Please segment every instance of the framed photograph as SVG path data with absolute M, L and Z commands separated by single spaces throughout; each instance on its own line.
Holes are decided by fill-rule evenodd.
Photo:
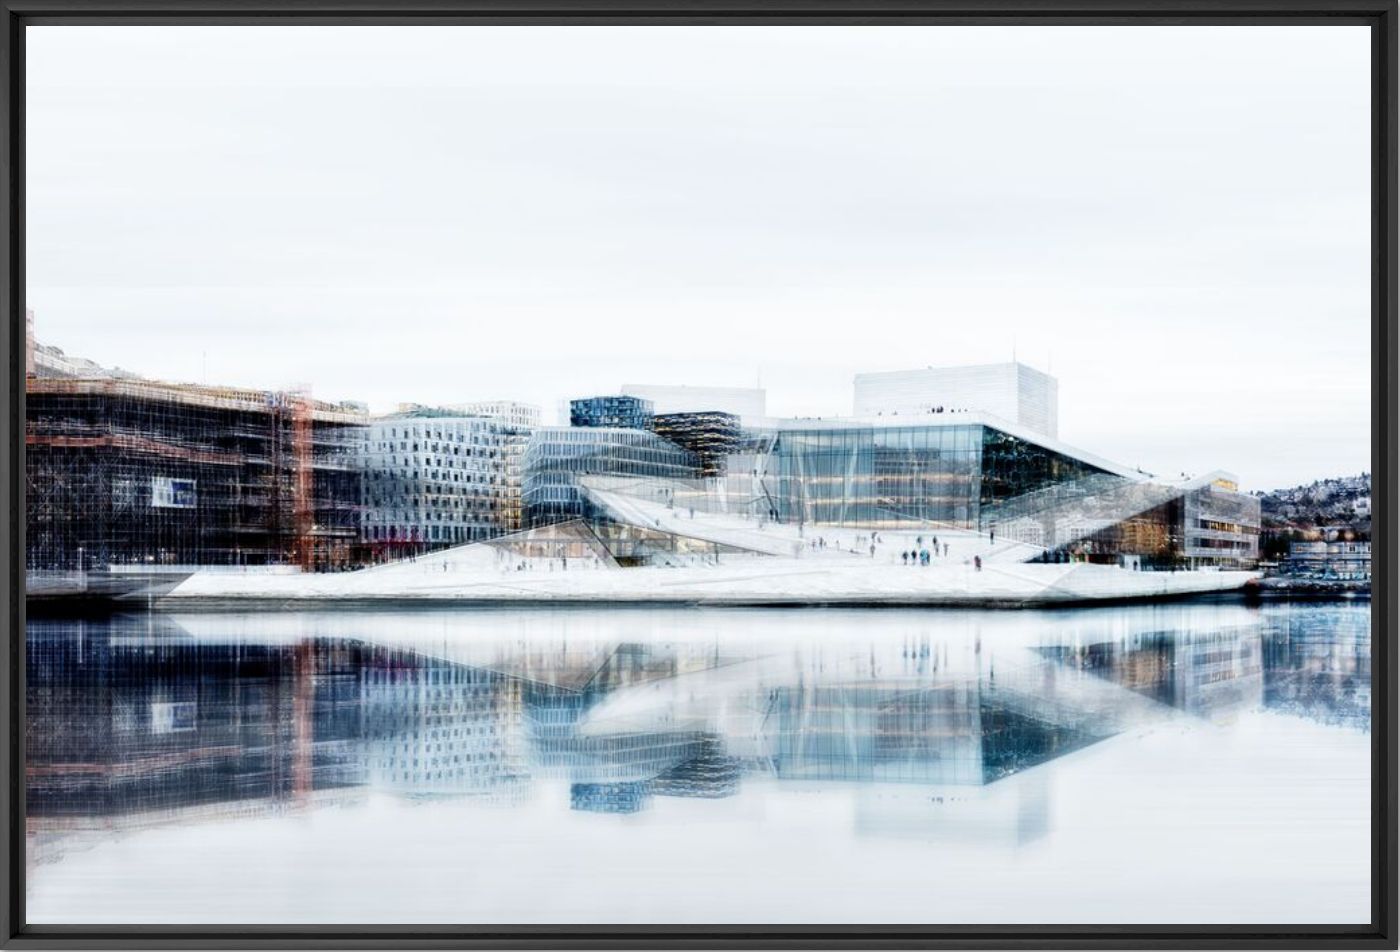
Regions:
M 1396 10 L 1395 0 L 877 0 L 185 0 L 1 0 L 4 124 L 5 489 L 4 849 L 8 860 L 0 939 L 11 948 L 1396 948 L 1395 704 Z

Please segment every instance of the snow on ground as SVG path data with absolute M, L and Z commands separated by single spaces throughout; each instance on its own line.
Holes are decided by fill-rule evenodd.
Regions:
M 913 567 L 855 560 L 847 566 L 800 558 L 754 557 L 678 567 L 650 566 L 609 570 L 590 565 L 568 569 L 562 560 L 534 560 L 525 571 L 482 565 L 480 559 L 458 557 L 459 550 L 450 550 L 403 565 L 349 573 L 265 576 L 250 574 L 195 573 L 165 596 L 166 605 L 197 599 L 409 599 L 467 601 L 665 602 L 719 604 L 882 602 L 901 604 L 1043 604 L 1089 600 L 1158 597 L 1238 589 L 1256 575 L 1242 572 L 1140 572 L 1089 564 L 986 563 L 981 570 L 966 564 L 939 564 Z

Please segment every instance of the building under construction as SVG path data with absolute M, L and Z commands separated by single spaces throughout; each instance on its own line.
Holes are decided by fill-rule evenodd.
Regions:
M 313 401 L 305 395 L 105 377 L 75 378 L 39 374 L 28 378 L 26 420 L 27 567 L 33 572 L 101 571 L 114 566 L 223 566 L 286 564 L 309 570 L 332 570 L 356 563 L 361 491 L 357 455 L 367 419 L 359 408 Z

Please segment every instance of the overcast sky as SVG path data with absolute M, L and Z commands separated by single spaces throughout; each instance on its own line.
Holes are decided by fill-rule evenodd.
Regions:
M 540 404 L 549 420 L 562 399 L 644 382 L 767 387 L 771 413 L 849 414 L 854 373 L 1018 358 L 1060 378 L 1060 435 L 1066 442 L 1156 473 L 1232 468 L 1253 489 L 1369 470 L 1369 37 L 1364 27 L 995 28 L 791 27 L 34 27 L 28 28 L 28 296 L 43 343 L 156 377 L 275 388 L 307 383 L 316 397 L 392 405 L 510 397 Z

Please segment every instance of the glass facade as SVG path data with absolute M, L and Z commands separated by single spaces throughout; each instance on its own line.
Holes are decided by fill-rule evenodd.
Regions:
M 991 427 L 979 427 L 982 431 L 982 477 L 979 500 L 986 514 L 1001 503 L 1050 487 L 1096 477 L 1117 478 L 1096 466 L 1016 437 Z
M 684 479 L 698 477 L 700 464 L 696 455 L 648 431 L 606 427 L 551 427 L 538 430 L 533 434 L 524 454 L 522 499 L 527 526 L 537 526 L 590 515 L 589 507 L 575 482 L 579 475 L 619 475 Z
M 979 424 L 929 426 L 828 427 L 777 431 L 768 456 L 764 481 L 775 502 L 775 516 L 779 521 L 890 528 L 918 523 L 976 529 L 983 511 L 1002 501 L 1040 490 L 1051 484 L 1072 481 L 1103 471 L 1086 463 Z
M 518 498 L 512 509 L 510 469 L 513 440 L 519 435 L 516 428 L 500 420 L 425 412 L 376 420 L 367 431 L 361 455 L 364 497 L 363 538 L 378 557 L 401 556 L 410 552 L 489 539 L 518 529 Z
M 576 427 L 608 427 L 634 429 L 648 429 L 654 413 L 652 402 L 636 396 L 613 395 L 575 399 L 570 402 L 570 425 Z
M 908 525 L 914 521 L 962 527 L 975 527 L 980 490 L 981 426 L 951 426 L 871 427 L 831 427 L 777 431 L 767 458 L 763 482 L 773 502 L 778 521 L 871 527 Z

